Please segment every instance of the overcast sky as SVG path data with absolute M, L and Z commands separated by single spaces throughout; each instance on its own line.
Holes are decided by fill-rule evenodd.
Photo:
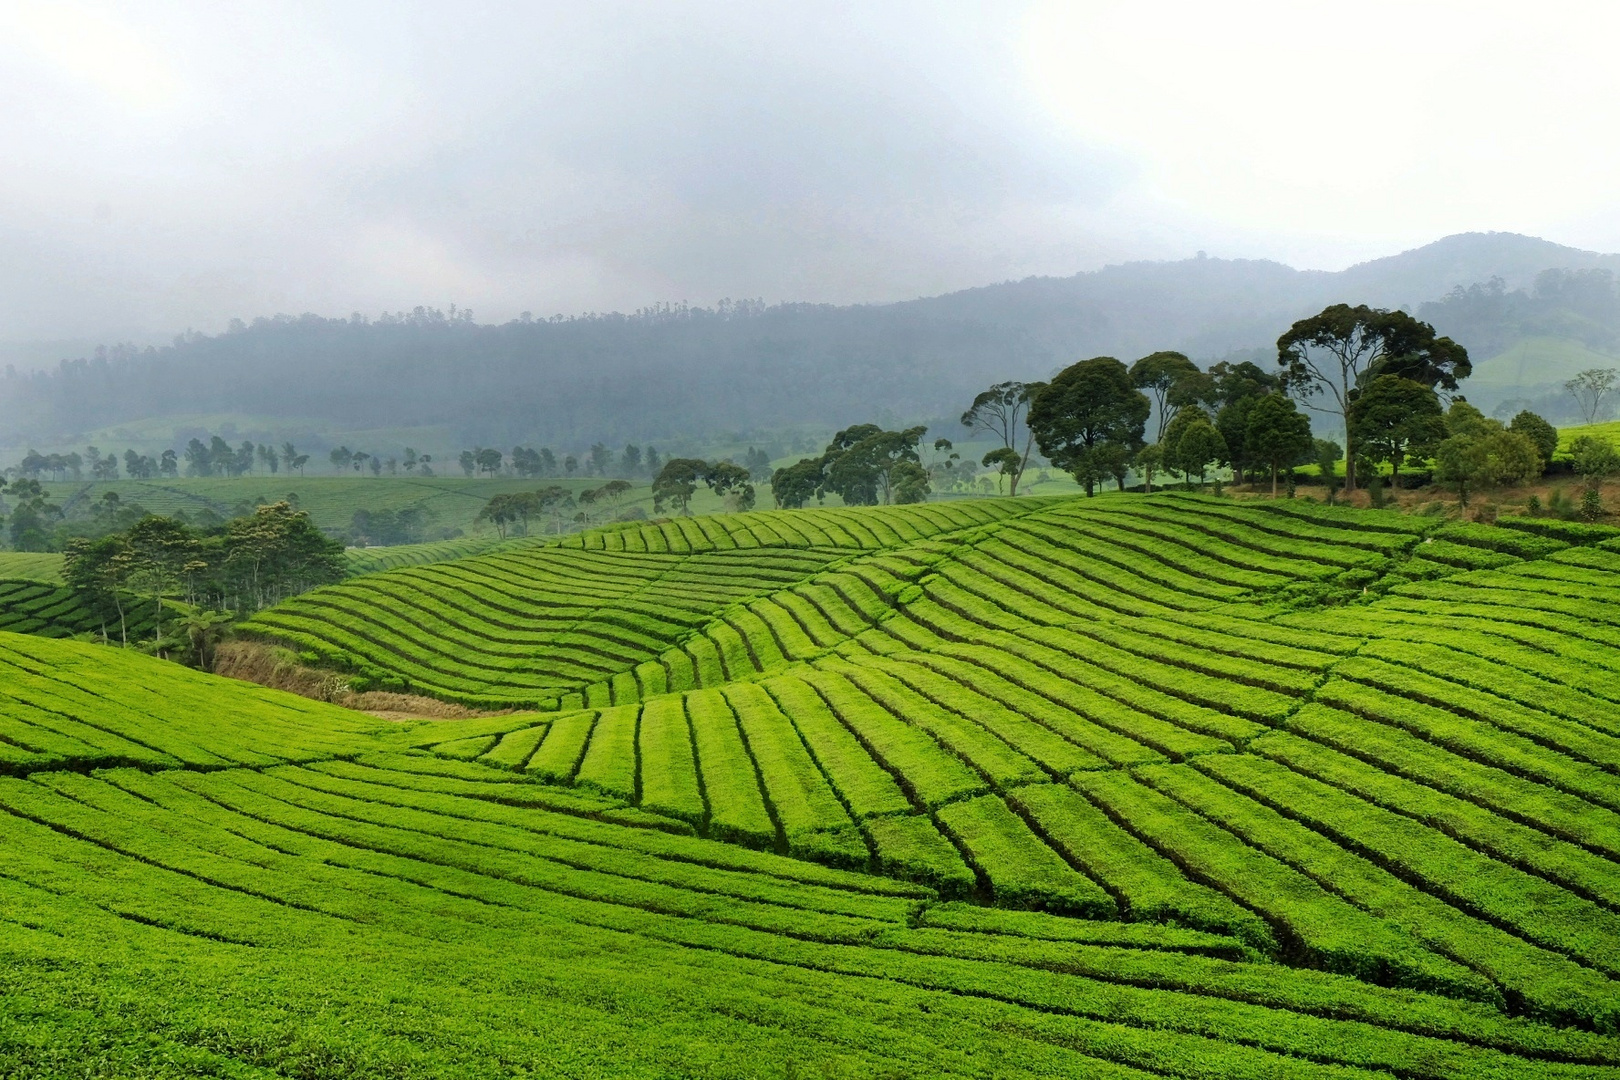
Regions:
M 1373 2 L 877 3 L 248 3 L 0 1 L 0 342 L 150 340 L 274 312 L 340 314 L 458 303 L 483 320 L 736 297 L 840 302 L 901 299 L 1033 274 L 1064 275 L 1134 258 L 1263 257 L 1329 270 L 1468 230 L 1513 230 L 1602 251 L 1620 250 L 1620 8 L 1611 3 Z

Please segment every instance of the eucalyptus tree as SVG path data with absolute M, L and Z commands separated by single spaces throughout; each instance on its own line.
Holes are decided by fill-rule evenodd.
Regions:
M 1472 373 L 1466 349 L 1448 337 L 1438 336 L 1433 327 L 1401 311 L 1338 304 L 1327 307 L 1318 315 L 1298 321 L 1278 339 L 1278 364 L 1282 368 L 1286 388 L 1310 407 L 1338 416 L 1346 431 L 1346 488 L 1356 487 L 1355 466 L 1359 451 L 1347 420 L 1353 394 L 1379 375 L 1393 375 L 1450 393 L 1458 390 L 1458 381 Z M 1320 395 L 1329 402 L 1323 406 L 1310 406 L 1310 400 Z
M 1000 451 L 994 451 L 1003 476 L 1008 477 L 1010 494 L 1017 496 L 1019 480 L 1028 463 L 1034 436 L 1026 421 L 1031 402 L 1046 384 L 1040 382 L 1005 381 L 993 385 L 976 396 L 971 405 L 961 416 L 960 421 L 974 433 L 984 434 L 1000 442 Z

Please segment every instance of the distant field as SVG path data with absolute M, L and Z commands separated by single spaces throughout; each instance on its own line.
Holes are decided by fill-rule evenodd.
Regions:
M 1574 439 L 1582 435 L 1595 435 L 1609 440 L 1620 449 L 1620 421 L 1613 421 L 1605 423 L 1559 428 L 1559 450 L 1566 453 Z
M 170 515 L 183 511 L 193 515 L 206 509 L 229 518 L 261 501 L 279 501 L 296 494 L 299 508 L 309 512 L 316 525 L 324 529 L 346 529 L 357 510 L 397 511 L 415 507 L 430 514 L 432 528 L 459 529 L 468 536 L 497 535 L 494 527 L 475 518 L 490 497 L 503 492 L 527 491 L 557 483 L 575 493 L 601 486 L 606 480 L 553 480 L 475 479 L 441 476 L 427 478 L 306 476 L 280 474 L 234 478 L 183 478 L 170 480 L 94 482 L 52 482 L 45 485 L 57 505 L 89 505 L 111 489 L 126 503 L 137 503 L 153 513 Z M 630 492 L 621 503 L 622 508 L 640 506 L 651 513 L 650 487 L 644 485 Z M 720 509 L 721 501 L 706 492 L 694 499 L 694 510 Z
M 0 633 L 0 1056 L 19 1075 L 1032 1077 L 1572 1080 L 1620 1075 L 1620 531 L 1516 517 L 1492 526 L 1321 505 L 1166 494 L 716 515 L 617 528 L 354 578 L 260 614 L 259 631 L 417 692 L 549 708 L 460 721 L 393 723 L 106 648 Z
M 538 542 L 539 538 L 502 541 L 491 536 L 469 538 L 413 544 L 346 549 L 345 556 L 352 575 L 359 575 L 462 558 L 487 552 L 504 544 L 518 544 Z
M 32 580 L 59 584 L 62 580 L 63 557 L 59 553 L 6 552 L 0 552 L 0 580 Z

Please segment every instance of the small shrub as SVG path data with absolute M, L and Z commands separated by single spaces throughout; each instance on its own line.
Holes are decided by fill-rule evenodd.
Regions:
M 1592 488 L 1587 488 L 1582 495 L 1580 516 L 1583 521 L 1590 523 L 1596 523 L 1605 515 L 1601 502 L 1599 490 Z
M 1498 516 L 1498 507 L 1493 503 L 1486 502 L 1480 505 L 1474 510 L 1473 519 L 1476 523 L 1486 524 L 1494 524 Z
M 1539 496 L 1533 494 L 1528 497 L 1525 514 L 1529 517 L 1541 517 L 1543 513 L 1543 509 Z

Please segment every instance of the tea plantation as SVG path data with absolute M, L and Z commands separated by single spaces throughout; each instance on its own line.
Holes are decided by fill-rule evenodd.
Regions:
M 358 577 L 259 613 L 250 628 L 369 685 L 518 711 L 469 720 L 399 724 L 95 645 L 0 633 L 0 1074 L 24 1076 L 543 1076 L 1620 1077 L 1620 542 L 1615 531 L 1515 519 L 1488 526 L 1287 501 L 1242 503 L 1172 494 L 718 515 L 633 525 Z

